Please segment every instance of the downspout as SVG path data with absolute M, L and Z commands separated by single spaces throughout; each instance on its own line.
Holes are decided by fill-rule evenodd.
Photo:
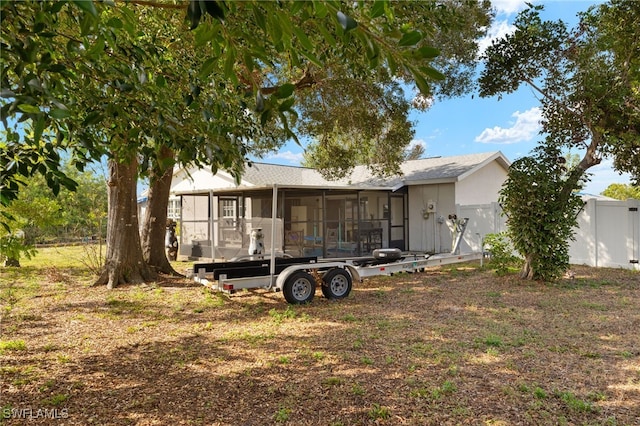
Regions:
M 275 248 L 276 225 L 277 213 L 277 184 L 273 184 L 272 207 L 272 225 L 271 230 L 270 265 L 270 277 L 268 289 L 270 290 L 273 286 L 275 282 L 275 261 L 276 257 Z
M 183 237 L 184 233 L 183 218 L 183 195 L 179 195 L 180 205 L 180 219 L 179 217 L 180 223 L 180 227 L 179 244 L 179 248 L 183 247 L 184 242 Z M 102 252 L 101 251 L 102 247 L 102 243 L 101 232 L 102 228 L 100 224 L 100 237 L 99 241 L 100 245 L 100 256 L 102 256 Z M 180 255 L 180 251 L 178 251 L 178 255 Z
M 598 200 L 594 199 L 593 202 L 593 221 L 594 225 L 595 253 L 595 267 L 599 267 L 599 252 L 598 245 L 599 247 L 598 235 L 597 218 L 598 204 Z
M 210 210 L 208 215 L 209 227 L 209 240 L 211 251 L 211 258 L 214 262 L 216 256 L 214 242 L 214 210 L 215 212 L 214 206 L 214 202 L 213 191 L 209 189 L 209 195 L 208 193 L 209 201 L 209 208 Z

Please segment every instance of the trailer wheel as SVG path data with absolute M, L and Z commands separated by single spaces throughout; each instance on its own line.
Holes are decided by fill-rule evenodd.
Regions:
M 291 304 L 302 304 L 309 303 L 312 301 L 315 294 L 315 279 L 308 273 L 303 271 L 299 271 L 292 274 L 285 282 L 283 286 L 283 293 L 287 302 Z
M 339 268 L 335 268 L 324 274 L 323 279 L 322 291 L 324 296 L 328 299 L 340 299 L 345 298 L 349 295 L 352 288 L 352 279 L 349 273 L 343 269 Z

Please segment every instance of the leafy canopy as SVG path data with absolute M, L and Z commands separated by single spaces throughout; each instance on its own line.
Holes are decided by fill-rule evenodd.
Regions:
M 612 156 L 617 171 L 631 173 L 637 180 L 640 176 L 640 112 L 639 108 L 640 64 L 637 53 L 640 46 L 640 2 L 616 0 L 609 3 L 594 6 L 580 15 L 580 24 L 570 31 L 562 21 L 544 21 L 539 17 L 543 6 L 532 6 L 519 14 L 515 22 L 516 31 L 495 42 L 486 51 L 483 57 L 485 65 L 479 80 L 481 97 L 514 92 L 524 82 L 540 94 L 543 131 L 548 135 L 544 143 L 567 148 L 578 148 L 586 152 L 578 167 L 583 171 L 599 163 L 604 156 Z
M 295 137 L 288 123 L 296 118 L 294 92 L 320 83 L 315 76 L 317 70 L 328 70 L 336 74 L 349 67 L 352 78 L 373 76 L 372 70 L 388 70 L 388 76 L 400 76 L 414 82 L 424 96 L 431 95 L 431 81 L 444 77 L 430 64 L 439 52 L 425 40 L 433 26 L 419 27 L 412 22 L 407 4 L 397 4 L 384 1 L 361 3 L 303 2 L 189 2 L 187 15 L 193 32 L 181 24 L 186 5 L 169 2 L 133 2 L 122 3 L 28 1 L 2 3 L 2 119 L 8 134 L 2 146 L 2 204 L 17 196 L 19 177 L 41 172 L 56 194 L 62 185 L 71 189 L 76 185 L 60 169 L 59 150 L 66 150 L 78 168 L 105 155 L 123 159 L 135 154 L 152 159 L 161 144 L 171 144 L 182 162 L 205 163 L 241 172 L 249 148 L 247 141 L 261 139 L 261 126 L 274 125 L 277 130 L 255 145 L 256 149 L 273 148 L 287 137 Z M 29 137 L 21 128 L 30 128 Z
M 640 186 L 636 186 L 625 184 L 610 184 L 602 193 L 602 195 L 613 198 L 619 200 L 626 200 L 631 198 L 633 199 L 640 200 Z

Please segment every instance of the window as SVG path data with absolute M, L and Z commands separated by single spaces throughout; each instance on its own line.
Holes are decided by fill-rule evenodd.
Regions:
M 234 219 L 236 218 L 236 199 L 221 199 L 221 215 L 223 218 Z
M 168 203 L 167 218 L 175 220 L 179 220 L 180 218 L 181 209 L 180 198 L 170 198 Z

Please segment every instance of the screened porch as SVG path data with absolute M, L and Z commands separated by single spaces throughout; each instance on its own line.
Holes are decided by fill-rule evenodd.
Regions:
M 186 194 L 181 194 L 181 213 L 179 233 L 179 255 L 195 259 L 234 259 L 248 256 L 252 230 L 259 228 L 264 238 L 264 255 L 274 252 L 278 255 L 303 256 L 315 256 L 327 258 L 337 258 L 367 256 L 375 249 L 393 247 L 405 250 L 407 243 L 407 198 L 404 192 L 354 190 L 290 189 L 278 189 L 275 210 L 272 201 L 274 192 L 270 189 Z M 274 210 L 277 220 L 272 221 Z

